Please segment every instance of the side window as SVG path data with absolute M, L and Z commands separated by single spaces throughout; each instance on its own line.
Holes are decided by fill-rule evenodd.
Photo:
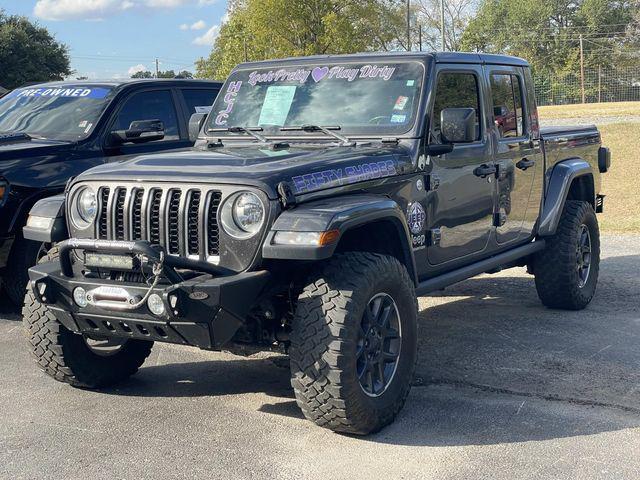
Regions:
M 165 134 L 164 141 L 179 139 L 178 123 L 172 95 L 169 90 L 155 90 L 137 93 L 127 99 L 118 114 L 113 129 L 120 130 L 128 129 L 132 121 L 158 119 L 164 122 Z
M 446 72 L 439 74 L 436 87 L 436 95 L 434 105 L 431 131 L 432 141 L 440 143 L 440 131 L 441 111 L 446 108 L 473 108 L 475 111 L 476 135 L 475 141 L 480 139 L 480 101 L 478 83 L 476 75 L 465 72 Z
M 501 138 L 517 137 L 524 135 L 523 110 L 523 102 L 521 84 L 517 76 L 508 74 L 492 74 L 490 79 L 493 102 L 493 111 L 495 124 L 498 129 Z
M 190 116 L 195 113 L 208 113 L 217 95 L 218 90 L 206 89 L 183 89 L 181 91 L 188 109 L 188 115 Z

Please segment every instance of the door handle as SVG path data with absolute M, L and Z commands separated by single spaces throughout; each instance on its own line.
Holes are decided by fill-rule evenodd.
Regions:
M 516 163 L 516 167 L 524 171 L 525 171 L 529 168 L 534 166 L 535 164 L 535 160 L 526 158 L 522 158 L 519 162 Z
M 490 165 L 484 164 L 474 169 L 474 175 L 483 178 L 496 174 L 497 170 L 496 166 L 494 165 Z

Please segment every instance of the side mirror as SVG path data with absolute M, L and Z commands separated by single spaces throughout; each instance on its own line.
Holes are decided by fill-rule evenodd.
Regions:
M 189 139 L 192 143 L 196 141 L 203 126 L 205 120 L 208 114 L 202 113 L 195 113 L 190 116 L 188 127 L 189 135 Z
M 446 108 L 441 111 L 441 132 L 442 140 L 446 143 L 469 143 L 475 141 L 476 137 L 476 111 L 472 108 Z
M 163 139 L 165 135 L 163 122 L 160 120 L 154 119 L 156 120 L 146 120 L 132 121 L 128 130 L 118 130 L 111 132 L 111 137 L 112 143 L 118 145 L 128 143 L 143 143 Z

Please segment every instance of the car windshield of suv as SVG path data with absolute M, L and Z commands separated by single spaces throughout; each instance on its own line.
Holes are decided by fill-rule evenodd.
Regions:
M 36 138 L 42 138 L 54 140 L 75 141 L 85 138 L 91 133 L 112 95 L 112 88 L 105 87 L 72 85 L 73 86 L 38 87 L 17 89 L 0 99 L 0 133 L 24 133 Z
M 207 123 L 207 131 L 225 134 L 221 129 L 233 127 L 260 127 L 269 135 L 286 134 L 291 136 L 291 131 L 281 132 L 281 127 L 293 127 L 307 125 L 326 127 L 340 127 L 340 134 L 369 135 L 403 134 L 412 128 L 416 116 L 424 73 L 423 65 L 414 61 L 393 63 L 348 63 L 293 66 L 240 70 L 232 73 L 215 102 Z

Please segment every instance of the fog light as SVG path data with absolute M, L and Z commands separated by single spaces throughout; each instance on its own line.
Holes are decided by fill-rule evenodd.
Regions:
M 147 300 L 148 308 L 154 315 L 159 316 L 163 315 L 165 312 L 165 306 L 163 301 L 161 297 L 157 294 L 151 294 Z
M 88 305 L 87 294 L 86 290 L 82 287 L 78 287 L 74 289 L 73 294 L 73 298 L 75 302 L 79 307 L 83 308 L 87 306 Z

